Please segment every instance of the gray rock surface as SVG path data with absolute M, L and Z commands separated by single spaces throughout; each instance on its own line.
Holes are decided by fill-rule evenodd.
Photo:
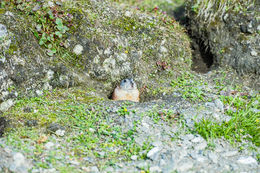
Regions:
M 255 1 L 243 1 L 240 5 L 241 10 L 237 11 L 235 6 L 233 10 L 225 10 L 231 6 L 223 2 L 219 3 L 222 5 L 218 5 L 214 4 L 220 2 L 214 1 L 208 1 L 207 6 L 197 0 L 194 1 L 189 1 L 186 7 L 187 15 L 189 19 L 189 27 L 191 35 L 199 42 L 202 42 L 207 49 L 213 56 L 214 65 L 217 66 L 219 65 L 223 67 L 230 66 L 242 74 L 254 74 L 258 76 L 260 75 L 260 63 L 258 54 L 260 50 L 260 36 L 257 29 L 259 25 L 259 8 L 260 4 Z M 219 7 L 218 8 L 214 8 L 215 5 Z M 210 12 L 209 9 L 214 9 Z

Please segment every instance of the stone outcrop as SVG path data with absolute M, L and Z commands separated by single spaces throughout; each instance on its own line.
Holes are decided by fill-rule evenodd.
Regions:
M 199 42 L 204 44 L 203 45 L 213 56 L 214 65 L 219 66 L 230 66 L 236 70 L 239 74 L 253 74 L 260 75 L 260 32 L 259 13 L 260 7 L 258 1 L 240 1 L 238 2 L 234 0 L 233 2 L 227 1 L 213 1 L 209 0 L 206 2 L 198 0 L 188 1 L 186 8 L 189 25 L 190 34 Z
M 105 1 L 88 1 L 81 6 L 72 8 L 81 8 L 80 13 L 75 12 L 71 14 L 73 18 L 76 22 L 75 26 L 63 35 L 63 47 L 59 48 L 58 53 L 52 55 L 48 54 L 48 50 L 40 45 L 35 35 L 39 28 L 33 14 L 20 13 L 18 8 L 5 8 L 1 10 L 0 23 L 0 46 L 1 50 L 0 57 L 0 104 L 5 104 L 2 111 L 8 109 L 8 104 L 6 107 L 6 101 L 22 95 L 41 95 L 44 90 L 50 90 L 56 87 L 63 87 L 65 88 L 78 85 L 96 89 L 99 93 L 105 97 L 109 96 L 117 83 L 124 78 L 132 76 L 140 88 L 153 80 L 153 84 L 164 75 L 166 79 L 170 79 L 167 68 L 175 69 L 177 74 L 179 69 L 190 69 L 191 59 L 191 53 L 188 39 L 179 24 L 174 21 L 163 14 L 156 13 L 149 15 L 142 13 L 137 10 L 126 10 L 123 8 Z M 32 11 L 42 10 L 41 6 L 52 9 L 53 6 L 59 6 L 60 4 L 46 4 L 44 1 L 38 3 L 34 8 L 32 3 L 23 1 L 29 6 L 33 7 Z M 66 1 L 62 5 L 66 6 Z

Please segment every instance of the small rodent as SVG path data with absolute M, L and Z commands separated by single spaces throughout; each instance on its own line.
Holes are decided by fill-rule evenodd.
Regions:
M 139 97 L 139 91 L 138 91 L 136 83 L 132 80 L 134 79 L 128 78 L 130 79 L 125 79 L 121 81 L 119 86 L 116 87 L 112 95 L 112 100 L 128 100 L 136 102 L 139 102 L 140 98 Z

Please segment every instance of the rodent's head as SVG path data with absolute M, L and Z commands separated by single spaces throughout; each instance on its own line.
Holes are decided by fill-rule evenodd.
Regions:
M 132 80 L 134 79 L 128 78 L 130 79 L 125 79 L 121 81 L 120 86 L 121 89 L 129 90 L 133 89 L 137 89 L 136 83 Z

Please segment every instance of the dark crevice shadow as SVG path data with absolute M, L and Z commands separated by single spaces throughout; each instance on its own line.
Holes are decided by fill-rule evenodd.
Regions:
M 212 53 L 211 52 L 210 47 L 206 46 L 206 45 L 202 39 L 197 35 L 198 36 L 192 36 L 189 24 L 189 20 L 186 16 L 185 7 L 185 5 L 182 5 L 178 7 L 173 11 L 168 12 L 168 14 L 174 17 L 176 21 L 178 21 L 180 24 L 181 25 L 186 28 L 187 32 L 187 33 L 191 39 L 191 47 L 193 51 L 192 54 L 193 58 L 192 59 L 192 70 L 199 73 L 206 73 L 210 71 L 214 61 L 214 57 Z

